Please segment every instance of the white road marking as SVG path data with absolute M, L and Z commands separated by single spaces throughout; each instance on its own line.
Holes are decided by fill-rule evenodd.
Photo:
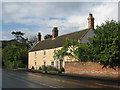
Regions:
M 107 85 L 99 83 L 95 83 L 95 84 L 103 86 L 115 87 L 117 87 L 112 85 Z

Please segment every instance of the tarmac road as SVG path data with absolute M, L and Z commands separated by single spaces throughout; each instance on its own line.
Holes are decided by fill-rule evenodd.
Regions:
M 81 79 L 76 80 L 67 78 L 60 76 L 49 75 L 37 73 L 27 72 L 23 71 L 7 70 L 4 69 L 2 72 L 2 88 L 118 88 L 118 83 L 111 82 L 105 81 L 96 80 L 88 79 L 88 80 L 83 78 Z

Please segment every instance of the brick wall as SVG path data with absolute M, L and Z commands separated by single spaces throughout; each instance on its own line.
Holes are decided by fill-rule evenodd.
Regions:
M 99 63 L 89 62 L 66 62 L 65 65 L 65 72 L 68 73 L 84 74 L 95 75 L 102 75 L 100 76 L 104 75 L 103 76 L 118 77 L 118 68 L 115 69 L 117 70 L 115 70 L 111 68 L 106 67 L 108 68 L 102 68 L 102 65 L 97 64 Z

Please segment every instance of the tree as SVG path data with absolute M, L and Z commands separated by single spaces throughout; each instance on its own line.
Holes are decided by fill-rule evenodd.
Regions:
M 64 58 L 66 56 L 77 59 L 78 61 L 79 57 L 78 59 L 79 55 L 78 56 L 79 52 L 77 52 L 79 45 L 80 45 L 76 40 L 66 39 L 66 41 L 62 48 L 59 50 L 57 50 L 57 52 L 54 56 L 54 58 L 58 58 L 60 60 Z
M 3 61 L 4 62 L 2 62 L 5 67 L 8 68 L 15 68 L 22 67 L 26 67 L 28 63 L 28 49 L 30 48 L 30 44 L 27 38 L 23 38 L 23 35 L 25 35 L 21 32 L 12 32 L 12 34 L 14 34 L 17 39 L 6 41 L 3 42 L 4 47 L 3 45 L 2 49 L 3 53 L 2 54 L 3 58 L 2 56 Z
M 31 47 L 35 44 L 37 40 L 36 36 L 31 36 L 30 35 L 29 42 L 30 47 Z
M 7 68 L 15 68 L 22 67 L 26 67 L 28 62 L 27 63 L 28 59 L 28 49 L 25 45 L 24 47 L 19 45 L 17 45 L 11 44 L 13 45 L 9 45 L 3 48 L 2 51 L 2 61 L 3 65 Z
M 118 37 L 119 37 L 119 32 L 118 34 L 120 27 L 120 23 L 115 22 L 117 21 L 112 20 L 111 21 L 107 21 L 104 23 L 100 25 L 102 26 L 97 26 L 96 30 L 95 28 L 94 31 L 95 35 L 94 37 L 89 39 L 89 44 L 88 42 L 89 50 L 92 53 L 89 55 L 93 58 L 91 58 L 94 62 L 98 62 L 104 66 L 102 67 L 106 67 L 109 66 L 110 68 L 114 68 L 115 70 L 115 67 L 120 65 L 120 52 L 119 47 L 120 41 Z
M 16 45 L 21 46 L 21 47 L 27 47 L 28 48 L 30 48 L 33 45 L 32 43 L 33 42 L 28 40 L 28 38 L 24 38 L 23 35 L 25 35 L 26 34 L 20 31 L 16 31 L 16 32 L 13 31 L 13 32 L 11 32 L 12 35 L 14 35 L 15 39 L 13 40 L 12 41 L 14 42 L 15 41 Z M 15 41 L 15 40 L 17 40 Z M 17 41 L 17 43 L 16 42 Z
M 19 56 L 18 53 L 20 48 L 14 45 L 10 46 L 6 46 L 3 50 L 2 56 L 4 56 L 2 58 L 5 66 L 7 67 L 5 68 L 14 68 L 21 67 L 19 66 L 23 63 L 21 62 L 23 61 L 19 60 Z
M 52 37 L 52 35 L 48 34 L 44 36 L 45 41 L 47 39 L 51 39 Z
M 54 56 L 54 58 L 61 60 L 63 60 L 63 59 L 66 55 L 67 54 L 64 48 L 61 48 L 59 51 L 58 49 Z
M 84 43 L 86 44 L 80 44 L 78 48 L 73 51 L 75 56 L 77 56 L 77 59 L 82 62 L 92 61 L 91 60 L 90 58 L 89 60 L 90 53 L 88 48 L 88 44 Z
M 65 43 L 61 49 L 59 50 L 57 50 L 57 52 L 54 56 L 54 58 L 63 59 L 64 59 L 65 56 L 67 56 L 71 58 L 73 58 L 77 61 L 85 61 L 83 62 L 88 61 L 87 57 L 88 59 L 88 53 L 89 55 L 88 50 L 88 45 L 86 44 L 82 44 L 78 43 L 78 41 L 70 39 L 67 39 Z
M 54 57 L 61 58 L 63 59 L 66 55 L 67 56 L 77 59 L 79 61 L 90 61 L 99 63 L 104 66 L 103 67 L 103 68 L 105 67 L 109 67 L 114 69 L 118 66 L 119 68 L 120 64 L 120 51 L 119 46 L 120 42 L 119 37 L 119 33 L 118 33 L 120 29 L 120 23 L 115 22 L 117 21 L 111 20 L 111 21 L 107 21 L 104 23 L 100 25 L 102 26 L 97 26 L 97 28 L 95 29 L 93 29 L 95 36 L 91 38 L 89 38 L 89 42 L 86 44 L 79 44 L 77 41 L 68 39 L 60 50 L 59 49 L 57 53 L 56 53 Z
M 12 36 L 13 34 L 16 39 L 17 40 L 24 39 L 23 36 L 25 34 L 20 31 L 13 32 L 15 31 L 11 32 Z

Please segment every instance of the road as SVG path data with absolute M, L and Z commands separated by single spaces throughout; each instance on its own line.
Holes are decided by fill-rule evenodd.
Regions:
M 118 84 L 113 82 L 108 82 L 97 80 L 93 80 L 91 79 L 87 80 L 83 78 L 78 80 L 70 79 L 63 77 L 59 76 L 49 75 L 49 76 L 45 74 L 36 73 L 21 71 L 5 70 L 3 70 L 2 73 L 2 88 L 118 88 Z

